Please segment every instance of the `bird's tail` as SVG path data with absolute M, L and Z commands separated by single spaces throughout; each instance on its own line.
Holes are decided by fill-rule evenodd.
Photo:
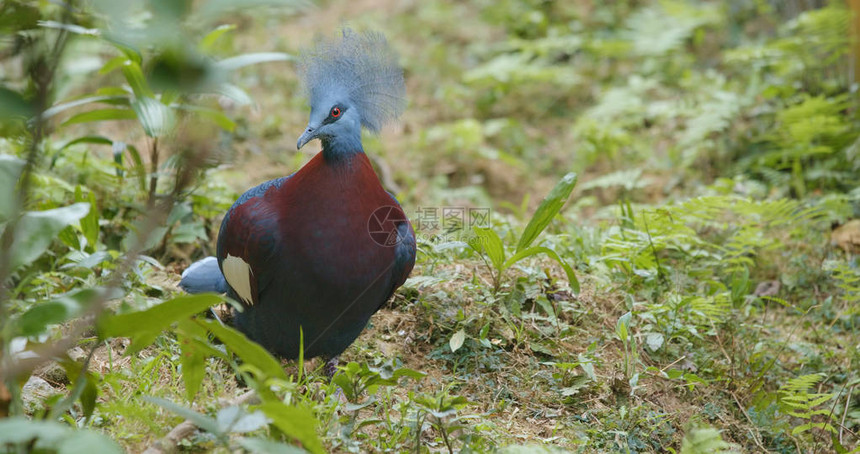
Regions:
M 193 263 L 182 273 L 179 285 L 186 292 L 192 294 L 208 292 L 222 293 L 226 293 L 228 289 L 228 285 L 220 269 L 216 258 L 211 256 Z

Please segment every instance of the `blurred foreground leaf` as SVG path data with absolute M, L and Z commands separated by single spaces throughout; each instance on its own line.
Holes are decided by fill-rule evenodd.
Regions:
M 34 211 L 26 212 L 18 223 L 10 253 L 11 258 L 10 262 L 12 271 L 36 260 L 46 251 L 52 242 L 64 228 L 78 221 L 90 211 L 90 203 L 76 203 L 65 207 L 42 211 Z

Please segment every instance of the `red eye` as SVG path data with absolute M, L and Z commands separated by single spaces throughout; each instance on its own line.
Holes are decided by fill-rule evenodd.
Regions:
M 331 109 L 330 115 L 334 118 L 338 118 L 341 114 L 342 112 L 340 108 L 339 107 L 335 107 Z

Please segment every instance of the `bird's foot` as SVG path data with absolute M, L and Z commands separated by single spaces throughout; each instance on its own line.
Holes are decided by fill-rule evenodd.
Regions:
M 323 369 L 326 376 L 331 380 L 337 372 L 339 363 L 339 356 L 334 356 L 326 361 Z

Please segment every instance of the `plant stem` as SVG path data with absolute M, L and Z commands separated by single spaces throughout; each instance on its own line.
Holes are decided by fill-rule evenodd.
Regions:
M 421 443 L 420 441 L 423 423 L 423 419 L 421 415 L 421 411 L 418 411 L 416 415 L 416 428 L 415 449 L 415 453 L 420 454 L 420 449 Z
M 18 181 L 18 186 L 11 216 L 0 238 L 0 320 L 8 320 L 6 312 L 6 303 L 11 296 L 7 280 L 12 271 L 10 253 L 18 225 L 24 212 L 27 196 L 30 190 L 32 173 L 41 150 L 41 146 L 45 133 L 45 121 L 43 114 L 50 104 L 51 90 L 59 63 L 68 42 L 68 32 L 63 29 L 58 30 L 52 47 L 43 54 L 37 53 L 32 61 L 27 62 L 27 76 L 35 88 L 35 94 L 32 102 L 34 109 L 33 116 L 28 123 L 27 128 L 31 134 L 27 149 L 27 156 Z M 10 400 L 7 415 L 23 413 L 21 390 L 15 381 L 19 374 L 0 374 L 0 389 L 5 388 L 10 392 Z M 9 334 L 6 326 L 0 325 L 0 371 L 8 370 L 13 361 L 7 354 L 7 340 L 5 336 Z M 70 1 L 61 18 L 62 22 L 70 22 L 73 3 Z
M 442 420 L 439 418 L 434 416 L 437 422 L 437 426 L 443 437 L 443 440 L 448 450 L 449 454 L 453 454 L 453 450 L 450 443 L 447 432 L 444 427 Z
M 150 152 L 151 169 L 149 189 L 147 204 L 148 209 L 154 207 L 157 185 L 157 176 L 159 156 L 158 143 L 158 137 L 154 137 L 152 140 L 152 144 Z

